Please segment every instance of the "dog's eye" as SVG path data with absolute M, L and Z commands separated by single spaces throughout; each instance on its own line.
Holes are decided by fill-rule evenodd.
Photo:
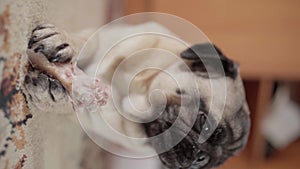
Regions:
M 203 128 L 203 132 L 208 133 L 210 130 L 210 126 L 207 124 L 205 124 Z
M 202 134 L 202 137 L 206 138 L 207 140 L 208 138 L 212 132 L 211 129 L 212 131 L 212 123 L 211 121 L 205 113 L 201 113 L 203 114 L 198 115 L 194 125 L 193 128 L 194 130 L 200 134 Z
M 211 125 L 209 121 L 205 122 L 207 123 L 204 123 L 202 130 L 202 134 L 203 133 L 205 138 L 206 138 L 210 135 L 208 134 L 211 134 L 211 129 L 212 129 Z

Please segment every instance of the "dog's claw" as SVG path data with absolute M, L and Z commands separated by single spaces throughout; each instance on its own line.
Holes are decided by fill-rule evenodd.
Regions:
M 53 62 L 66 63 L 71 61 L 75 54 L 75 52 L 67 42 L 66 44 L 66 39 L 67 39 L 64 35 L 64 34 L 59 33 L 55 26 L 50 24 L 43 24 L 45 25 L 40 25 L 33 29 L 32 34 L 29 40 L 28 45 L 28 50 L 32 50 L 36 53 L 40 52 L 41 53 L 47 58 L 49 62 Z
M 35 91 L 37 87 L 40 79 L 48 83 L 40 86 L 47 86 L 48 90 L 48 94 L 53 102 L 56 102 L 64 98 L 67 93 L 72 100 L 74 107 L 81 111 L 91 110 L 96 111 L 96 108 L 105 104 L 109 95 L 108 87 L 101 83 L 99 79 L 88 76 L 77 67 L 76 68 L 76 63 L 70 63 L 75 54 L 75 52 L 71 46 L 66 41 L 67 38 L 61 33 L 57 32 L 57 29 L 52 25 L 42 25 L 37 27 L 32 31 L 32 35 L 29 41 L 27 53 L 29 60 L 33 67 L 33 68 L 49 74 L 51 76 L 38 76 L 39 78 L 33 79 L 29 77 L 25 77 L 25 84 L 29 90 Z M 34 95 L 39 95 L 39 93 L 35 93 Z M 46 89 L 42 91 L 45 93 Z

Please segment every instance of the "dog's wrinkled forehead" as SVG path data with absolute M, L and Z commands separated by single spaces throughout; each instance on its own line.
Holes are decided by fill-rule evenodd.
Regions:
M 222 106 L 217 104 L 222 102 L 226 101 L 224 109 L 224 113 L 229 113 L 238 111 L 245 101 L 245 96 L 243 84 L 241 78 L 239 74 L 239 70 L 237 64 L 225 56 L 218 47 L 209 43 L 195 45 L 182 52 L 180 56 L 187 61 L 188 66 L 194 73 L 193 75 L 200 78 L 195 78 L 198 85 L 198 89 L 202 99 L 210 106 L 211 103 L 213 103 L 212 107 Z M 216 101 L 212 102 L 212 99 L 216 99 Z M 221 97 L 223 93 L 225 97 Z
M 150 87 L 150 90 L 159 89 L 165 93 L 171 101 L 178 97 L 181 102 L 190 97 L 203 100 L 208 108 L 211 106 L 216 110 L 224 109 L 223 113 L 232 113 L 238 111 L 245 101 L 245 95 L 242 81 L 239 72 L 237 64 L 225 56 L 216 46 L 209 44 L 198 44 L 187 49 L 180 54 L 182 61 L 172 65 L 165 70 L 169 73 L 168 74 L 164 73 L 159 74 L 156 78 L 154 78 Z M 220 111 L 214 112 L 214 117 L 221 116 Z M 225 102 L 225 108 L 224 105 L 224 100 Z

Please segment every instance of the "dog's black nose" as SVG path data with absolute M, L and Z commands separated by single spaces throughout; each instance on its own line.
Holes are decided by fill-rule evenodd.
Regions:
M 207 139 L 212 132 L 214 123 L 212 122 L 214 122 L 213 118 L 206 114 L 206 113 L 202 113 L 198 115 L 197 114 L 197 118 L 192 128 L 192 129 L 200 135 L 200 133 L 202 138 L 206 138 Z

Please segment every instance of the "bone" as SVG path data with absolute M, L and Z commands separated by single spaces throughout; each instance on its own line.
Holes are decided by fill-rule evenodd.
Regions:
M 60 81 L 67 91 L 70 97 L 74 107 L 78 112 L 83 112 L 87 111 L 90 112 L 94 112 L 98 110 L 102 106 L 106 104 L 110 94 L 110 88 L 105 84 L 97 77 L 91 77 L 87 75 L 81 70 L 76 66 L 76 62 L 71 63 L 67 64 L 63 63 L 53 63 L 49 62 L 45 56 L 40 53 L 36 53 L 31 50 L 27 50 L 27 54 L 29 58 L 29 62 L 33 65 L 32 66 L 47 73 L 52 76 L 56 79 Z

